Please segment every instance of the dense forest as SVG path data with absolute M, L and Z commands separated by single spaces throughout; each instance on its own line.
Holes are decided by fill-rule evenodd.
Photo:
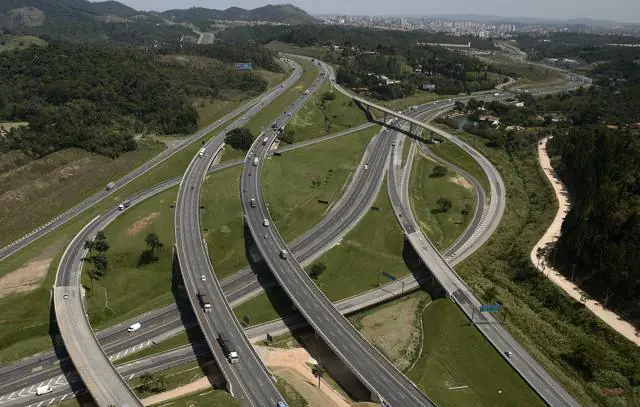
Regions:
M 608 35 L 588 35 L 573 33 L 554 33 L 544 37 L 532 35 L 518 35 L 517 40 L 518 46 L 523 50 L 527 52 L 530 59 L 537 60 L 545 58 L 568 58 L 577 59 L 589 64 L 598 62 L 615 60 L 619 58 L 624 58 L 630 54 L 630 49 L 627 47 L 611 46 L 606 44 L 640 44 L 640 40 L 636 37 Z
M 230 88 L 256 95 L 267 87 L 265 81 L 255 74 L 236 71 L 227 65 L 211 60 L 201 60 L 185 69 L 184 57 L 156 54 L 137 49 L 110 45 L 72 44 L 57 43 L 42 47 L 32 47 L 24 50 L 0 53 L 0 77 L 4 78 L 0 85 L 0 121 L 26 121 L 30 126 L 13 130 L 0 142 L 0 151 L 19 150 L 33 157 L 39 157 L 65 147 L 77 147 L 113 157 L 124 151 L 135 149 L 133 134 L 143 132 L 155 132 L 165 134 L 193 132 L 196 128 L 197 114 L 192 104 L 194 97 L 215 98 L 221 89 Z
M 280 41 L 301 46 L 326 45 L 339 45 L 347 47 L 355 47 L 374 51 L 379 45 L 398 50 L 407 50 L 415 47 L 417 42 L 426 43 L 440 43 L 463 44 L 470 42 L 475 49 L 495 49 L 492 41 L 483 39 L 473 36 L 452 36 L 441 33 L 430 33 L 422 31 L 405 31 L 383 30 L 354 27 L 345 27 L 325 25 L 307 25 L 285 26 L 255 25 L 257 26 L 230 27 L 219 33 L 217 38 L 233 40 L 268 42 L 275 41 Z

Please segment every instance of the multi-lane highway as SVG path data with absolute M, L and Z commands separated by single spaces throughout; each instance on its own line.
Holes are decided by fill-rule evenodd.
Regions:
M 282 398 L 275 386 L 272 378 L 243 333 L 242 329 L 225 297 L 211 264 L 201 232 L 199 214 L 199 202 L 202 185 L 208 169 L 214 161 L 215 156 L 222 146 L 223 138 L 218 141 L 214 140 L 205 145 L 207 152 L 203 157 L 196 156 L 189 166 L 182 180 L 176 204 L 176 250 L 184 283 L 191 303 L 208 345 L 215 358 L 228 384 L 230 392 L 246 405 L 255 406 L 275 405 Z M 298 97 L 283 115 L 288 118 L 299 109 L 315 91 L 325 73 L 320 73 L 317 80 Z M 239 358 L 232 364 L 218 342 L 222 336 L 228 337 Z M 204 312 L 201 295 L 207 295 L 212 308 L 210 312 Z M 251 108 L 248 114 L 234 123 L 230 128 L 242 126 L 251 114 Z M 301 71 L 300 66 L 289 60 L 296 71 Z M 281 123 L 279 119 L 274 122 L 275 128 Z M 257 140 L 261 140 L 262 136 L 258 135 Z
M 236 279 L 238 280 L 234 280 L 237 281 L 242 281 L 242 279 Z M 369 125 L 367 125 L 362 126 L 365 127 Z M 472 250 L 467 250 L 468 252 Z M 465 241 L 464 239 L 461 241 Z M 301 240 L 304 241 L 304 239 Z M 242 291 L 241 289 L 240 291 Z
M 258 105 L 262 107 L 267 105 L 285 91 L 298 80 L 301 74 L 300 70 L 296 70 L 283 82 L 259 96 L 246 103 L 192 135 L 186 138 L 182 142 L 167 149 L 155 157 L 118 180 L 113 182 L 113 188 L 101 190 L 65 212 L 21 238 L 0 249 L 0 262 L 38 239 L 54 230 L 88 209 L 140 176 L 146 173 L 172 156 L 216 129 L 229 120 Z
M 370 163 L 370 170 L 355 177 L 343 199 L 344 203 L 336 205 L 320 226 L 332 225 L 328 227 L 316 227 L 295 245 L 299 250 L 294 249 L 294 253 L 299 253 L 299 259 L 310 259 L 318 255 L 348 230 L 349 226 L 362 216 L 374 198 L 376 193 L 363 194 L 364 190 L 378 190 L 384 174 L 384 166 L 377 165 L 371 157 L 379 156 L 381 151 L 388 151 L 389 143 L 387 137 L 376 137 L 360 163 Z M 143 346 L 148 345 L 151 340 L 158 340 L 158 332 L 162 332 L 160 336 L 183 329 L 182 323 L 175 307 L 169 306 L 164 312 L 152 313 L 146 318 L 140 319 L 145 327 L 143 336 L 122 334 L 126 327 L 120 326 L 106 332 L 104 337 L 106 349 L 112 353 L 125 354 L 131 349 L 139 349 Z M 399 295 L 410 289 L 415 281 L 407 281 L 407 287 L 402 280 L 402 287 L 399 282 L 351 298 L 337 304 L 339 310 L 352 312 Z M 231 303 L 238 303 L 263 289 L 253 274 L 247 270 L 222 281 L 227 297 Z M 22 371 L 30 372 L 40 366 L 49 364 L 50 368 L 41 370 L 36 374 L 27 375 L 29 382 L 8 383 L 6 390 L 20 390 L 19 385 L 43 382 L 58 373 L 55 366 L 51 367 L 51 363 L 56 359 L 53 355 L 46 355 L 40 365 L 36 362 L 23 364 Z M 287 325 L 276 322 L 270 326 L 274 333 L 281 332 L 287 329 Z M 5 377 L 15 377 L 21 367 L 17 365 L 13 372 L 7 371 Z M 178 180 L 171 180 L 156 187 L 161 188 L 176 184 Z M 437 108 L 430 105 L 413 112 L 415 114 Z M 354 197 L 370 196 L 369 200 L 354 200 Z M 338 137 L 345 133 L 341 132 L 325 139 Z M 214 168 L 225 168 L 230 164 L 224 164 Z M 368 123 L 357 128 L 369 127 Z M 282 149 L 291 149 L 293 145 Z M 315 142 L 311 141 L 303 144 Z

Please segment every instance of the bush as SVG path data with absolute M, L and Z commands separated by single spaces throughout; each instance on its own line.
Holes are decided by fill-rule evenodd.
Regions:
M 248 128 L 235 128 L 227 133 L 225 140 L 225 142 L 233 147 L 233 148 L 245 151 L 249 150 L 253 142 L 254 138 L 251 132 Z

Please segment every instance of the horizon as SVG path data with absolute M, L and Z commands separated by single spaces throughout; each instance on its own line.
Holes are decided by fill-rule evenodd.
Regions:
M 442 4 L 426 6 L 417 0 L 397 0 L 393 6 L 376 4 L 369 11 L 365 11 L 371 4 L 362 0 L 355 0 L 347 4 L 336 0 L 303 0 L 264 2 L 257 0 L 242 0 L 219 2 L 215 4 L 196 0 L 181 2 L 174 0 L 119 0 L 124 4 L 141 11 L 154 11 L 159 12 L 175 9 L 187 9 L 196 7 L 223 10 L 233 7 L 253 9 L 269 5 L 279 5 L 290 4 L 299 8 L 312 15 L 386 16 L 391 17 L 413 17 L 464 16 L 491 17 L 505 19 L 521 19 L 558 21 L 577 20 L 609 21 L 621 24 L 640 24 L 640 8 L 635 4 L 636 0 L 614 0 L 604 3 L 599 0 L 585 0 L 579 5 L 573 5 L 574 0 L 541 0 L 533 4 L 528 3 L 516 5 L 508 0 L 489 0 L 481 5 L 467 0 L 453 4 Z M 578 15 L 569 14 L 578 8 L 583 11 L 587 9 L 591 12 Z M 397 9 L 406 9 L 406 13 L 398 14 Z M 510 9 L 510 13 L 503 12 Z

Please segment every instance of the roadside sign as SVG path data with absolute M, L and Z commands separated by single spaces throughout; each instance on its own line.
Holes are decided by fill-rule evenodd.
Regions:
M 487 305 L 481 305 L 480 308 L 480 312 L 497 312 L 501 311 L 503 307 L 502 304 L 491 304 Z
M 238 70 L 252 70 L 252 64 L 250 63 L 235 63 L 235 69 Z
M 390 279 L 390 280 L 395 281 L 396 279 L 396 277 L 384 271 L 383 270 L 382 275 L 383 275 Z

